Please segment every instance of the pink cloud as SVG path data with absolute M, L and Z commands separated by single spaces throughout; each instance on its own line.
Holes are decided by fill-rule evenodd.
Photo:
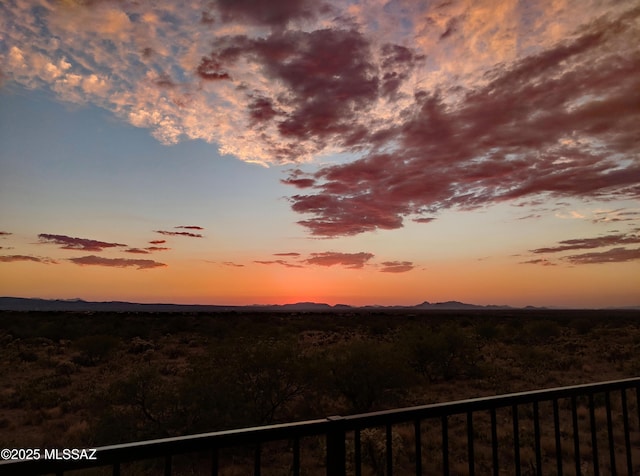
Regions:
M 383 268 L 379 271 L 390 273 L 401 273 L 411 271 L 415 267 L 412 262 L 408 261 L 387 261 L 382 263 Z
M 302 184 L 314 187 L 314 193 L 293 195 L 290 199 L 293 211 L 310 216 L 297 222 L 308 228 L 312 235 L 327 236 L 352 235 L 378 229 L 395 229 L 403 226 L 403 219 L 424 210 L 429 213 L 451 208 L 469 210 L 508 200 L 535 199 L 539 195 L 599 199 L 632 199 L 640 197 L 640 144 L 636 138 L 640 115 L 637 100 L 640 89 L 640 59 L 631 45 L 636 37 L 639 9 L 627 12 L 614 19 L 601 19 L 583 27 L 574 38 L 514 62 L 499 65 L 485 75 L 486 83 L 465 90 L 448 91 L 460 99 L 452 101 L 445 90 L 416 90 L 413 105 L 406 109 L 403 120 L 360 138 L 357 147 L 368 149 L 362 158 L 347 164 L 328 165 L 305 177 L 299 173 L 284 182 L 298 187 Z M 355 131 L 354 111 L 362 106 L 362 114 L 375 94 L 366 89 L 352 95 L 346 79 L 342 85 L 351 98 L 325 117 L 330 125 L 316 127 L 315 113 L 304 106 L 279 125 L 282 135 L 322 138 L 329 134 L 338 134 L 338 143 L 347 144 Z M 350 79 L 366 84 L 367 64 L 354 64 Z M 308 92 L 312 104 L 316 93 L 313 89 Z M 275 67 L 276 76 L 287 71 Z M 350 103 L 348 111 L 341 107 Z
M 166 264 L 158 262 L 152 260 L 142 259 L 109 258 L 100 257 L 93 255 L 87 256 L 76 258 L 70 258 L 69 261 L 79 265 L 89 265 L 124 268 L 125 267 L 135 267 L 138 269 L 149 269 L 168 266 Z
M 0 256 L 0 262 L 6 262 L 4 263 L 13 262 L 27 261 L 47 264 L 57 264 L 57 261 L 47 258 L 43 258 L 31 256 L 23 255 L 8 255 L 4 256 Z
M 304 260 L 305 263 L 314 265 L 327 266 L 341 265 L 351 269 L 358 269 L 363 268 L 366 263 L 375 255 L 371 253 L 362 252 L 356 253 L 324 252 L 320 253 L 311 253 L 311 257 Z
M 71 237 L 65 235 L 43 234 L 38 235 L 41 243 L 51 243 L 61 245 L 60 249 L 75 250 L 99 252 L 102 251 L 106 248 L 121 247 L 126 247 L 127 245 L 123 244 L 99 241 L 90 239 Z

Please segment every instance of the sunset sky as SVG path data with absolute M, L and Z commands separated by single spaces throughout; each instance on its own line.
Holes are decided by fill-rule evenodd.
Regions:
M 388 0 L 218 0 L 208 1 L 8 0 L 0 3 L 0 296 L 213 304 L 261 304 L 306 301 L 352 304 L 406 305 L 451 300 L 482 304 L 593 307 L 640 305 L 640 9 L 636 0 Z

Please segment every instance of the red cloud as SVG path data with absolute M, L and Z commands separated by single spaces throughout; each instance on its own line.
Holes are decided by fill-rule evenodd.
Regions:
M 45 234 L 39 234 L 38 237 L 42 243 L 52 243 L 62 245 L 60 249 L 77 250 L 99 252 L 106 248 L 121 247 L 128 246 L 124 244 L 105 242 L 95 240 L 71 237 L 63 235 Z
M 166 240 L 153 240 L 148 242 L 151 244 L 155 244 L 153 245 L 162 244 L 166 243 Z
M 293 36 L 281 36 L 250 42 L 233 51 L 250 51 L 265 64 L 272 77 L 289 85 L 294 111 L 278 125 L 282 136 L 301 139 L 312 138 L 320 144 L 331 135 L 333 144 L 364 150 L 364 157 L 351 163 L 325 166 L 306 178 L 297 172 L 282 182 L 296 186 L 314 186 L 315 193 L 290 196 L 293 211 L 310 216 L 298 222 L 318 236 L 353 235 L 371 230 L 402 228 L 404 217 L 451 208 L 472 209 L 508 200 L 534 199 L 540 195 L 600 199 L 640 197 L 640 143 L 637 139 L 639 122 L 640 60 L 636 47 L 640 9 L 634 9 L 613 20 L 601 19 L 585 27 L 573 39 L 511 64 L 500 65 L 485 76 L 486 83 L 468 91 L 416 91 L 414 105 L 406 110 L 404 123 L 390 125 L 374 134 L 360 131 L 358 117 L 365 114 L 369 103 L 380 94 L 382 81 L 375 76 L 369 62 L 369 47 L 356 33 L 327 30 L 299 36 L 300 46 L 292 47 Z M 335 58 L 327 60 L 316 49 L 326 40 Z M 388 47 L 390 61 L 401 62 L 406 52 Z M 313 57 L 320 66 L 304 66 Z M 336 102 L 326 101 L 327 97 L 342 98 Z
M 135 267 L 138 269 L 149 269 L 168 266 L 166 264 L 154 261 L 153 260 L 141 259 L 107 258 L 91 255 L 78 258 L 70 258 L 69 261 L 79 265 L 93 265 L 111 267 L 117 267 L 121 268 L 126 267 Z
M 355 253 L 325 252 L 321 253 L 311 253 L 311 258 L 306 259 L 304 263 L 325 266 L 342 265 L 351 269 L 356 269 L 363 268 L 367 261 L 369 261 L 374 255 L 370 253 L 363 252 Z
M 11 262 L 28 261 L 41 263 L 46 264 L 57 264 L 56 260 L 52 260 L 47 258 L 43 258 L 24 255 L 8 255 L 6 256 L 0 256 L 0 262 Z
M 548 247 L 531 250 L 532 252 L 537 254 L 546 253 L 552 253 L 570 250 L 589 249 L 608 246 L 640 243 L 640 236 L 619 234 L 617 235 L 609 235 L 601 237 L 580 239 L 573 239 L 560 241 L 560 246 Z
M 626 262 L 636 260 L 640 260 L 640 248 L 630 249 L 621 247 L 602 252 L 595 252 L 569 256 L 564 259 L 574 264 L 578 265 L 583 264 L 596 264 L 618 262 Z
M 203 235 L 201 234 L 192 233 L 188 232 L 177 232 L 171 231 L 155 230 L 155 232 L 163 235 L 170 236 L 181 236 L 199 238 L 203 238 Z
M 405 272 L 410 271 L 415 267 L 412 262 L 406 261 L 388 261 L 382 263 L 383 267 L 380 272 L 397 273 L 401 273 Z

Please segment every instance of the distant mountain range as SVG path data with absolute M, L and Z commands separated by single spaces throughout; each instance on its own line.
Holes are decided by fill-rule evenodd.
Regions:
M 275 311 L 288 312 L 338 312 L 388 310 L 424 311 L 433 310 L 486 310 L 545 309 L 547 308 L 530 306 L 519 308 L 503 305 L 478 305 L 452 301 L 432 303 L 426 301 L 420 304 L 412 306 L 353 306 L 342 304 L 330 305 L 325 303 L 303 302 L 280 305 L 256 305 L 238 306 L 216 305 L 170 304 L 160 303 L 137 303 L 117 301 L 101 302 L 93 302 L 80 299 L 60 300 L 55 300 L 28 298 L 0 297 L 0 310 L 19 311 L 57 311 L 98 312 L 102 311 L 115 312 L 227 312 L 231 311 L 246 312 L 255 312 Z M 631 306 L 618 309 L 640 310 L 640 306 Z
M 509 306 L 499 306 L 493 305 L 483 306 L 453 301 L 434 303 L 424 302 L 414 306 L 353 306 L 342 304 L 330 305 L 325 303 L 303 302 L 280 305 L 254 305 L 240 306 L 175 304 L 157 303 L 148 304 L 117 301 L 101 302 L 91 302 L 80 299 L 60 300 L 6 297 L 0 297 L 0 310 L 25 311 L 72 311 L 83 312 L 100 311 L 123 312 L 217 312 L 240 311 L 267 311 L 306 312 L 313 311 L 336 312 L 354 310 L 468 310 L 495 309 L 516 309 Z

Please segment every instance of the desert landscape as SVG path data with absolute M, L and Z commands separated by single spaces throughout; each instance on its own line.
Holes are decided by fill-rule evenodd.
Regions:
M 5 366 L 0 394 L 0 441 L 3 447 L 88 447 L 364 412 L 638 376 L 640 371 L 640 312 L 632 310 L 566 310 L 378 311 L 353 309 L 343 312 L 226 312 L 214 313 L 2 312 L 0 319 L 1 358 Z M 362 431 L 363 474 L 384 475 L 384 432 L 373 429 Z M 452 419 L 449 430 L 452 474 L 466 474 L 466 432 L 463 416 Z M 264 447 L 262 474 L 289 474 L 290 450 L 285 442 Z M 395 463 L 399 475 L 411 468 L 413 427 L 394 426 Z M 302 443 L 302 474 L 324 474 L 323 440 L 310 438 Z M 252 468 L 251 449 L 235 448 L 221 455 L 221 474 L 242 475 Z M 442 471 L 436 435 L 440 433 L 437 423 L 426 423 L 423 428 L 426 471 Z M 481 437 L 488 431 L 488 418 L 475 421 L 477 468 L 491 468 L 491 445 Z M 178 460 L 176 474 L 206 474 L 207 458 L 192 455 Z M 521 455 L 523 474 L 533 467 L 533 454 L 526 415 L 522 415 Z M 550 425 L 543 425 L 541 445 L 548 469 L 554 467 L 555 443 Z M 636 468 L 640 469 L 637 399 L 630 397 L 631 428 Z M 161 463 L 151 461 L 132 465 L 130 474 L 157 474 Z M 562 424 L 566 426 L 566 474 L 571 474 L 569 414 L 565 411 Z M 508 424 L 499 428 L 500 441 L 508 450 L 513 440 Z M 604 399 L 596 399 L 596 419 L 605 431 Z M 578 409 L 578 417 L 585 426 L 589 411 L 584 400 Z M 583 442 L 583 463 L 590 462 L 589 442 Z M 620 411 L 618 394 L 611 399 L 614 410 Z M 514 457 L 504 452 L 505 465 Z M 603 475 L 609 471 L 601 457 Z M 103 474 L 98 469 L 82 474 Z M 621 456 L 624 442 L 619 434 Z

